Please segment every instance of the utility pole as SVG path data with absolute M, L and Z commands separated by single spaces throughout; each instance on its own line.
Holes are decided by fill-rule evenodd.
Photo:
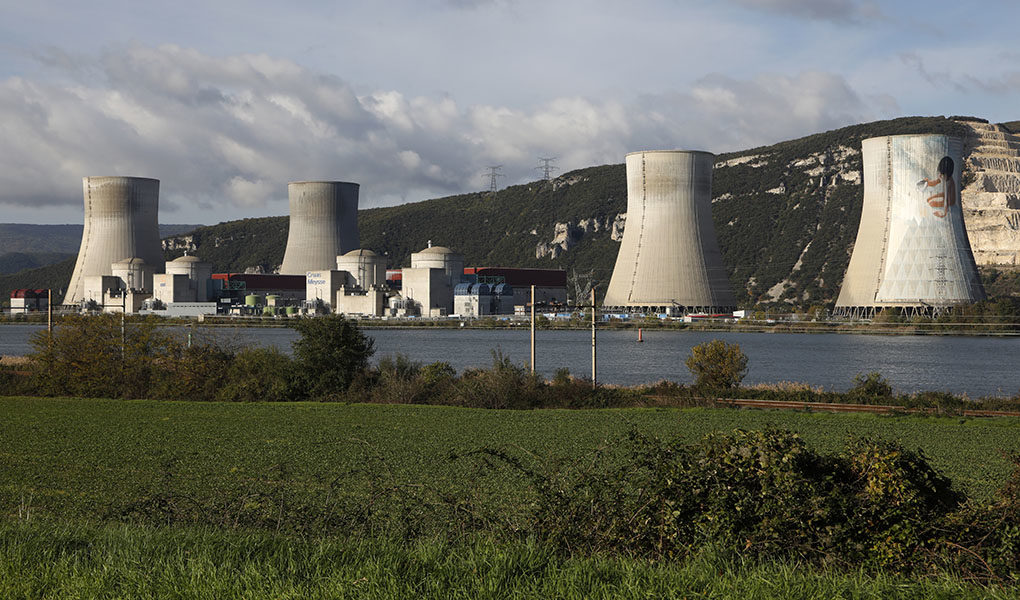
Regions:
M 47 289 L 47 323 L 48 343 L 48 347 L 51 348 L 52 346 L 52 289 Z
M 557 157 L 539 157 L 538 160 L 544 163 L 534 168 L 543 172 L 543 180 L 547 181 L 551 181 L 551 172 L 558 169 L 550 163 L 555 161 Z
M 536 354 L 535 333 L 536 329 L 535 310 L 535 285 L 531 284 L 531 300 L 530 304 L 531 308 L 530 339 L 530 355 L 531 373 L 534 374 L 536 367 L 535 363 L 536 359 Z
M 488 172 L 483 175 L 489 178 L 489 194 L 493 197 L 497 191 L 497 179 L 500 177 L 506 177 L 498 171 L 502 168 L 502 165 L 487 166 Z
M 596 307 L 595 290 L 593 285 L 591 292 L 591 313 L 592 317 L 591 326 L 591 343 L 592 341 L 591 354 L 592 384 L 593 389 L 597 389 L 597 376 L 596 359 L 597 355 L 596 346 Z

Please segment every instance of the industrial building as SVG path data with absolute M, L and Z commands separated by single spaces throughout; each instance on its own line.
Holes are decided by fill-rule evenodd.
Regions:
M 146 266 L 143 270 L 133 267 L 121 271 L 126 274 L 143 274 L 143 280 L 129 282 L 140 294 L 151 293 L 151 274 L 163 271 L 164 263 L 158 228 L 158 208 L 159 180 L 146 178 L 105 176 L 83 178 L 84 212 L 84 225 L 82 239 L 75 266 L 63 304 L 68 305 L 80 305 L 88 301 L 105 304 L 103 295 L 112 288 L 95 278 L 114 275 L 113 264 L 137 258 Z M 87 294 L 90 277 L 92 284 Z
M 857 237 L 836 305 L 837 314 L 852 317 L 870 317 L 883 308 L 898 308 L 908 314 L 936 315 L 956 304 L 977 302 L 985 298 L 964 224 L 960 203 L 962 156 L 962 140 L 950 136 L 933 134 L 885 136 L 863 140 L 864 194 L 861 218 Z
M 627 222 L 616 263 L 604 301 L 604 309 L 615 312 L 651 312 L 680 315 L 695 312 L 721 313 L 734 310 L 736 304 L 717 242 L 711 215 L 711 187 L 714 155 L 707 151 L 636 151 L 626 156 L 627 189 Z
M 513 313 L 513 306 L 522 306 L 531 302 L 531 286 L 535 286 L 535 304 L 550 306 L 565 306 L 567 301 L 567 278 L 565 270 L 556 269 L 494 267 L 469 267 L 464 269 L 465 279 L 472 282 L 488 283 L 492 288 L 504 283 L 512 289 L 512 304 L 507 313 Z
M 288 183 L 288 190 L 290 213 L 288 239 L 283 261 L 279 271 L 282 274 L 304 276 L 307 272 L 333 269 L 337 257 L 359 247 L 360 241 L 357 220 L 359 184 L 335 181 L 305 181 Z
M 454 288 L 460 283 L 464 273 L 464 260 L 462 255 L 442 246 L 431 246 L 411 255 L 411 267 L 402 270 L 401 298 L 409 314 L 417 314 L 423 317 L 440 317 L 453 314 Z
M 368 249 L 357 249 L 340 256 L 335 257 L 336 269 L 306 272 L 306 302 L 341 314 L 368 316 L 382 316 L 389 295 L 386 283 L 386 258 Z
M 30 312 L 43 311 L 49 309 L 48 294 L 49 290 L 45 289 L 16 289 L 11 291 L 10 296 L 10 314 L 26 314 Z

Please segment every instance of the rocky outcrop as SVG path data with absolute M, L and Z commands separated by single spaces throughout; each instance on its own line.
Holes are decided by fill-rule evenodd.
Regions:
M 194 252 L 197 248 L 193 236 L 183 236 L 167 238 L 162 240 L 162 248 L 164 251 L 183 250 L 187 252 Z
M 619 241 L 622 237 L 625 214 L 619 214 L 614 217 L 594 218 L 581 219 L 576 222 L 572 221 L 553 223 L 553 240 L 536 243 L 536 258 L 542 258 L 547 256 L 554 259 L 577 245 L 585 236 L 601 232 L 610 231 L 613 241 Z
M 972 132 L 965 141 L 965 171 L 961 202 L 967 232 L 977 265 L 1020 265 L 1020 137 L 1010 133 L 1000 126 L 986 123 L 963 122 Z

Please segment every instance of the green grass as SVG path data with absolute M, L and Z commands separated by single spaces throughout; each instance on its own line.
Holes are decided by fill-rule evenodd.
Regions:
M 0 398 L 0 515 L 14 515 L 20 510 L 66 518 L 122 519 L 139 499 L 170 495 L 199 508 L 244 501 L 246 497 L 287 494 L 291 501 L 320 504 L 330 498 L 357 498 L 380 493 L 383 488 L 406 485 L 443 493 L 466 493 L 487 506 L 512 511 L 527 500 L 525 481 L 507 469 L 487 468 L 465 454 L 483 447 L 503 449 L 543 464 L 580 459 L 632 429 L 655 435 L 695 440 L 710 432 L 772 427 L 797 431 L 809 446 L 823 452 L 838 452 L 852 436 L 897 440 L 910 449 L 919 448 L 955 485 L 977 499 L 989 499 L 1011 471 L 1005 454 L 1020 452 L 1020 418 L 991 419 L 841 414 L 723 409 L 638 409 L 499 411 L 429 406 L 296 403 L 237 404 L 22 398 Z
M 916 580 L 858 572 L 818 571 L 787 563 L 741 564 L 706 554 L 678 564 L 609 557 L 565 558 L 534 542 L 496 544 L 481 538 L 455 545 L 435 538 L 408 543 L 376 539 L 306 539 L 262 533 L 213 531 L 208 529 L 119 526 L 58 526 L 33 523 L 0 524 L 0 597 L 11 600 L 50 598 L 214 598 L 218 599 L 413 598 L 517 599 L 530 598 L 1000 598 L 1016 597 L 1013 588 L 977 587 L 949 577 Z

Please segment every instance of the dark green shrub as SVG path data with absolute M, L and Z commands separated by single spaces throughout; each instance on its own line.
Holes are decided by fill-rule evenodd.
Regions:
M 713 340 L 706 343 L 700 344 L 692 348 L 691 353 L 685 363 L 693 376 L 697 387 L 708 390 L 733 388 L 739 385 L 746 373 L 747 367 L 747 357 L 741 350 L 739 344 L 729 344 L 722 340 Z
M 489 453 L 528 475 L 537 497 L 533 526 L 538 535 L 572 552 L 615 552 L 659 558 L 681 558 L 708 546 L 742 558 L 790 558 L 818 564 L 864 564 L 907 572 L 922 571 L 934 564 L 941 525 L 958 509 L 961 498 L 923 456 L 893 444 L 860 442 L 841 455 L 821 455 L 807 448 L 798 435 L 780 431 L 739 431 L 708 436 L 697 443 L 664 442 L 632 433 L 625 442 L 608 445 L 602 455 L 552 470 L 497 452 Z
M 893 395 L 893 391 L 892 387 L 886 379 L 878 372 L 871 372 L 866 374 L 860 373 L 855 376 L 853 380 L 853 386 L 848 393 L 851 397 L 859 401 L 866 403 L 870 401 L 888 401 L 892 399 Z
M 310 397 L 322 399 L 340 399 L 357 377 L 361 376 L 368 367 L 368 361 L 374 352 L 373 340 L 365 335 L 354 323 L 338 314 L 297 320 L 293 326 L 302 336 L 293 343 L 295 364 L 300 374 L 300 384 Z
M 152 397 L 166 400 L 187 401 L 213 401 L 217 399 L 218 392 L 224 381 L 224 377 L 233 361 L 234 353 L 213 341 L 207 341 L 188 345 L 177 342 L 171 345 L 159 361 L 160 369 L 151 393 Z
M 542 406 L 544 382 L 541 377 L 530 372 L 527 368 L 516 365 L 498 349 L 493 354 L 493 363 L 491 369 L 467 369 L 455 384 L 449 400 L 454 405 L 470 407 L 502 409 L 528 409 Z
M 226 376 L 217 392 L 216 399 L 221 401 L 244 402 L 267 401 L 289 401 L 299 399 L 295 385 L 296 375 L 292 359 L 274 347 L 266 348 L 257 347 L 240 350 L 233 358 L 226 371 Z

